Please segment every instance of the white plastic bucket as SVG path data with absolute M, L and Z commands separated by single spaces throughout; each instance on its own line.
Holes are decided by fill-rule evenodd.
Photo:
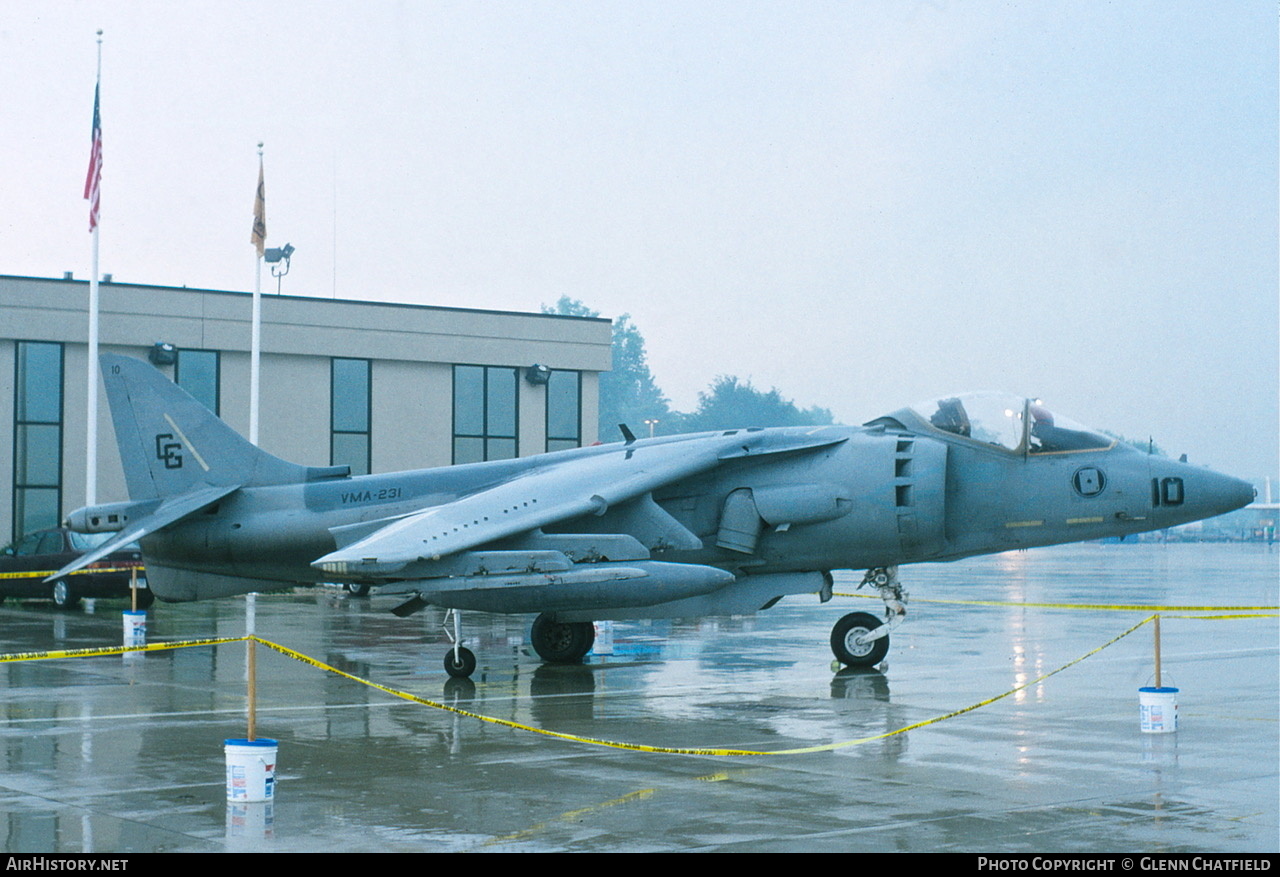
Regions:
M 226 762 L 226 793 L 228 801 L 241 802 L 273 801 L 274 795 L 276 761 L 279 743 L 274 739 L 260 738 L 255 740 L 239 739 L 226 739 L 224 743 Z
M 614 622 L 610 620 L 594 621 L 595 637 L 592 653 L 598 656 L 609 656 L 614 654 Z
M 1178 688 L 1167 687 L 1140 687 L 1139 692 L 1140 720 L 1141 732 L 1155 734 L 1176 732 L 1178 715 L 1177 700 Z
M 123 645 L 128 646 L 135 646 L 146 645 L 146 612 L 139 610 L 127 610 L 122 613 L 123 631 Z

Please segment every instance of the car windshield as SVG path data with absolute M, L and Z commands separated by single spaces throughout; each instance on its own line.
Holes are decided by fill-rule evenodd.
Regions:
M 1039 401 L 1002 393 L 973 393 L 939 398 L 911 406 L 911 411 L 937 429 L 1010 451 L 1043 454 L 1108 449 L 1115 443 L 1112 439 L 1064 417 L 1057 416 Z
M 83 553 L 103 544 L 113 537 L 115 533 L 99 533 L 85 534 L 69 531 L 68 536 L 72 546 L 76 550 Z M 139 550 L 137 543 L 129 543 L 120 550 Z

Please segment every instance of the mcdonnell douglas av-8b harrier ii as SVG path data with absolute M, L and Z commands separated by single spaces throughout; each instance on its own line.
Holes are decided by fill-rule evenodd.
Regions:
M 78 509 L 68 523 L 81 532 L 119 531 L 116 536 L 55 575 L 65 575 L 132 541 L 141 541 L 151 590 L 163 601 L 191 601 L 247 593 L 299 582 L 340 582 L 372 586 L 408 598 L 393 611 L 404 616 L 431 603 L 457 612 L 538 613 L 532 628 L 532 646 L 547 662 L 579 661 L 593 645 L 593 620 L 736 614 L 766 609 L 787 594 L 831 595 L 833 569 L 860 569 L 886 602 L 886 619 L 855 612 L 837 622 L 831 636 L 834 655 L 846 665 L 878 664 L 905 610 L 898 566 L 1160 529 L 1232 511 L 1250 502 L 1255 491 L 1243 481 L 1130 447 L 1057 415 L 1037 401 L 992 394 L 953 396 L 898 411 L 858 427 L 743 429 L 638 440 L 623 426 L 624 442 L 547 453 L 535 457 L 354 477 L 343 467 L 308 467 L 287 462 L 256 448 L 151 366 L 131 358 L 104 354 L 101 361 L 130 501 Z M 468 676 L 476 659 L 456 639 L 444 662 L 450 675 Z

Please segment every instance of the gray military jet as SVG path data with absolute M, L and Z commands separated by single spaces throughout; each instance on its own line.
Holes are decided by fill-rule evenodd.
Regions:
M 83 508 L 69 515 L 68 525 L 82 532 L 119 533 L 50 578 L 67 574 L 130 542 L 141 541 L 151 590 L 163 601 L 187 601 L 230 596 L 301 582 L 342 582 L 404 595 L 400 616 L 433 604 L 452 611 L 454 644 L 444 662 L 451 676 L 470 676 L 476 658 L 458 642 L 460 610 L 538 614 L 531 630 L 534 649 L 547 662 L 577 662 L 592 648 L 594 620 L 739 614 L 768 608 L 785 595 L 810 593 L 830 599 L 833 569 L 861 569 L 886 603 L 885 619 L 860 611 L 842 617 L 830 635 L 834 654 L 845 666 L 875 665 L 887 654 L 889 631 L 904 618 L 906 597 L 896 573 L 899 565 L 1150 531 L 1221 514 L 1250 503 L 1255 491 L 1240 480 L 1138 450 L 1056 415 L 1037 401 L 995 394 L 957 396 L 909 407 L 857 427 L 745 429 L 638 440 L 623 426 L 624 442 L 454 467 L 351 477 L 347 467 L 304 467 L 257 449 L 151 366 L 132 358 L 105 354 L 100 361 L 131 501 Z

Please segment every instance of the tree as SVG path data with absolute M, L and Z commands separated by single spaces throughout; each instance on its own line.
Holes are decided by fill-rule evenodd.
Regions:
M 600 374 L 600 441 L 613 441 L 621 438 L 617 425 L 626 424 L 638 436 L 646 436 L 645 420 L 658 420 L 660 434 L 740 428 L 831 424 L 835 421 L 830 410 L 816 406 L 801 410 L 790 400 L 784 399 L 776 387 L 765 393 L 735 376 L 718 376 L 706 392 L 700 392 L 697 410 L 688 414 L 673 411 L 650 372 L 643 337 L 627 313 L 613 320 L 612 341 L 612 371 Z M 542 313 L 597 318 L 601 315 L 580 301 L 565 295 L 553 307 L 542 305 Z
M 643 336 L 626 313 L 612 321 L 612 371 L 600 375 L 599 437 L 601 441 L 612 441 L 621 437 L 617 426 L 624 422 L 639 436 L 645 419 L 671 420 L 669 402 L 655 382 L 648 366 Z M 585 317 L 600 317 L 599 312 L 590 309 L 582 302 L 565 295 L 560 298 L 554 307 L 542 306 L 543 313 Z
M 748 379 L 745 383 L 735 376 L 720 375 L 714 380 L 707 391 L 700 392 L 697 410 L 690 414 L 677 415 L 679 431 L 689 432 L 754 427 L 767 427 L 830 424 L 834 422 L 832 411 L 815 406 L 807 409 L 800 409 L 790 400 L 784 399 L 776 388 L 763 392 L 755 388 Z

